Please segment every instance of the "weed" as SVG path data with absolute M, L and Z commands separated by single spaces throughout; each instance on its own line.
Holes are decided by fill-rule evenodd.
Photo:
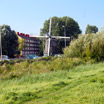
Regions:
M 91 79 L 90 78 L 90 82 L 97 82 L 97 78 L 95 77 Z

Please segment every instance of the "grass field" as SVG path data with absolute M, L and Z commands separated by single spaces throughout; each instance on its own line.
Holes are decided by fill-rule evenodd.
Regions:
M 52 72 L 40 74 L 36 74 L 26 75 L 18 78 L 6 79 L 1 79 L 0 82 L 0 104 L 104 104 L 104 63 L 101 63 L 97 64 L 81 65 L 69 71 L 62 71 Z

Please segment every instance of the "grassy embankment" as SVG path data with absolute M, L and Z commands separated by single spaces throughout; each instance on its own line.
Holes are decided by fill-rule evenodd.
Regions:
M 67 59 L 66 63 L 69 65 L 65 65 L 58 61 L 58 63 L 54 64 L 54 60 L 52 64 L 52 65 L 48 63 L 49 64 L 51 68 L 47 67 L 45 62 L 45 61 L 41 63 L 42 64 L 38 66 L 36 63 L 37 62 L 31 62 L 31 64 L 29 64 L 25 62 L 20 63 L 13 65 L 16 67 L 15 68 L 8 65 L 2 65 L 0 77 L 1 77 L 0 82 L 0 104 L 104 104 L 104 63 L 92 64 L 84 64 L 77 66 L 79 64 L 71 60 L 69 60 L 74 62 L 71 62 L 77 65 L 74 67 L 73 67 L 67 63 L 68 59 Z M 21 71 L 19 72 L 17 74 L 16 68 L 17 69 Z M 53 69 L 53 64 L 55 69 L 55 66 L 57 70 Z M 24 63 L 27 65 L 22 66 Z M 49 70 L 48 71 L 45 69 L 49 68 Z M 36 71 L 39 69 L 40 67 L 40 71 Z M 58 67 L 61 65 L 62 65 L 62 67 Z M 57 69 L 60 68 L 61 68 L 61 70 Z M 41 69 L 43 68 L 43 72 Z M 78 63 L 78 61 L 76 58 L 75 61 L 76 59 Z M 33 67 L 34 69 L 34 70 L 32 69 Z M 59 59 L 54 59 L 57 60 Z M 46 65 L 46 68 L 43 67 L 45 67 Z

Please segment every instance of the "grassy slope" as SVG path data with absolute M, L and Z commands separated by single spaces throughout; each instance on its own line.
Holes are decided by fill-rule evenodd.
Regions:
M 84 65 L 81 65 L 72 70 L 68 71 L 64 71 L 52 72 L 45 74 L 36 75 L 34 74 L 26 76 L 24 76 L 20 78 L 9 80 L 11 79 L 5 80 L 0 80 L 0 104 L 104 104 L 104 65 L 103 63 L 99 63 L 99 64 L 88 65 L 82 66 Z

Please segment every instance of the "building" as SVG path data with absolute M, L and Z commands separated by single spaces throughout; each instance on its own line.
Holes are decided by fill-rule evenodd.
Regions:
M 25 57 L 29 55 L 40 55 L 40 40 L 35 37 L 31 37 L 27 34 L 17 32 L 15 33 L 19 36 L 18 37 L 24 40 L 24 43 L 22 44 L 25 44 L 25 47 L 21 50 L 20 55 L 23 57 Z

